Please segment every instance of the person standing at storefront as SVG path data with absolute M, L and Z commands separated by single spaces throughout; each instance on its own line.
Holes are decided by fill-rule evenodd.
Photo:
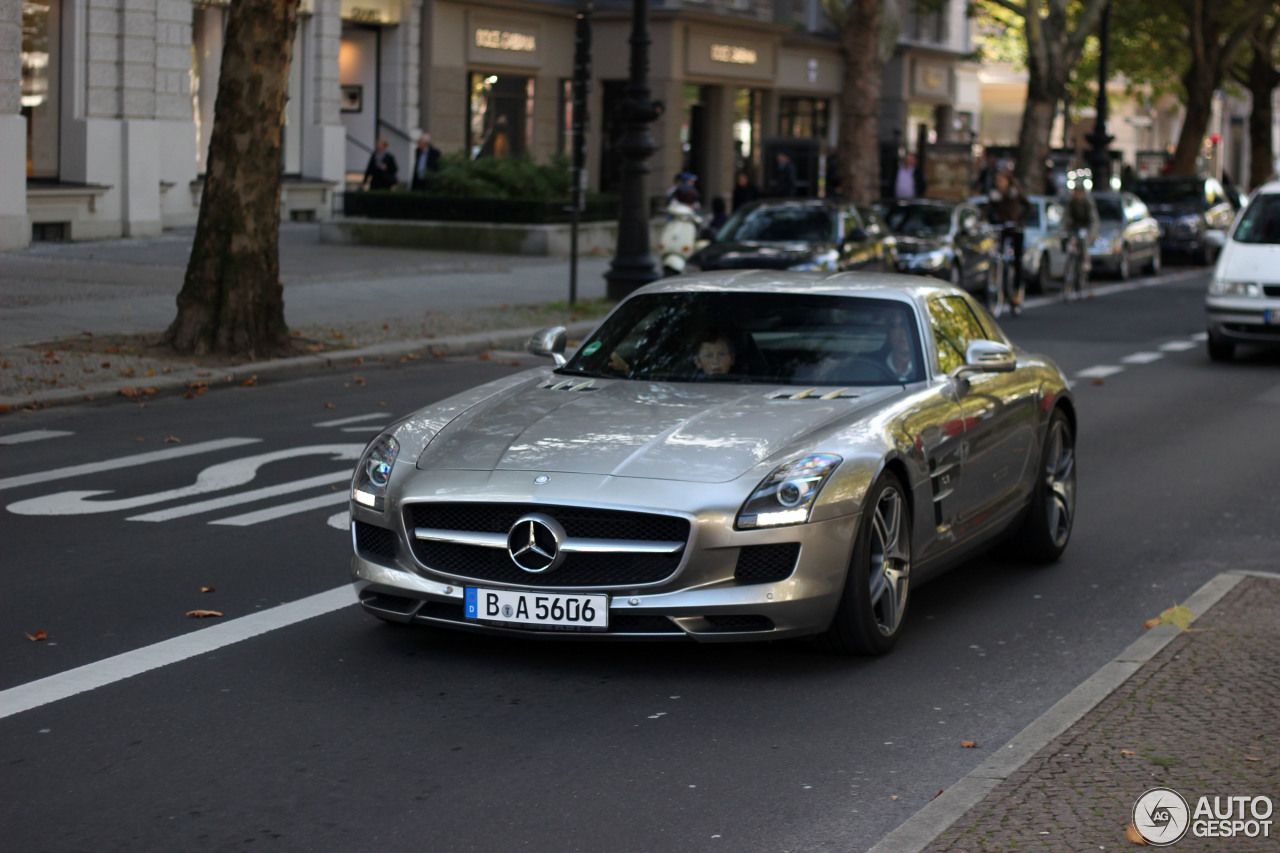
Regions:
M 923 174 L 917 163 L 914 153 L 906 152 L 900 164 L 895 179 L 894 192 L 895 198 L 921 198 L 925 196 L 925 183 Z
M 394 157 L 388 150 L 388 141 L 384 138 L 380 138 L 377 142 L 376 149 L 371 156 L 364 175 L 363 188 L 367 190 L 389 190 L 397 184 L 398 167 Z
M 735 184 L 732 196 L 732 207 L 735 211 L 744 205 L 756 200 L 760 195 L 758 187 L 752 181 L 749 173 L 744 170 L 738 172 L 735 178 Z
M 416 191 L 427 190 L 431 173 L 439 171 L 439 163 L 441 152 L 431 144 L 431 137 L 429 133 L 424 133 L 419 137 L 414 160 L 414 170 L 411 182 L 411 189 Z
M 785 150 L 779 150 L 776 156 L 776 169 L 773 182 L 771 186 L 771 195 L 780 198 L 789 198 L 795 196 L 797 187 L 797 175 L 796 168 L 789 153 Z

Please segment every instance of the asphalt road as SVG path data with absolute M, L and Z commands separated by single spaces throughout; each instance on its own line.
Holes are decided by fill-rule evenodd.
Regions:
M 1089 302 L 1040 306 L 1005 324 L 1020 345 L 1051 354 L 1076 381 L 1080 415 L 1078 516 L 1072 543 L 1059 565 L 1036 568 L 984 557 L 915 592 L 904 639 L 886 659 L 846 660 L 815 654 L 802 644 L 731 646 L 530 643 L 384 625 L 360 613 L 344 586 L 349 543 L 340 521 L 351 456 L 392 416 L 515 368 L 479 359 L 371 368 L 136 404 L 112 401 L 0 418 L 0 450 L 0 535 L 5 555 L 0 591 L 0 821 L 8 850 L 112 850 L 765 851 L 863 851 L 972 768 L 1141 634 L 1142 624 L 1226 568 L 1275 569 L 1278 548 L 1280 356 L 1253 353 L 1233 365 L 1209 364 L 1200 341 L 1205 275 L 1179 271 L 1162 285 L 1118 289 Z M 254 502 L 216 502 L 233 483 Z M 187 618 L 196 609 L 219 610 L 222 618 Z

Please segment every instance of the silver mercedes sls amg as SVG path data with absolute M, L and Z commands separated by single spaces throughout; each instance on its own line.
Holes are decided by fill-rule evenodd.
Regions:
M 889 274 L 742 271 L 682 276 L 643 287 L 623 301 L 567 359 L 564 329 L 547 329 L 530 339 L 530 351 L 555 361 L 461 393 L 402 418 L 370 443 L 355 472 L 351 495 L 352 573 L 362 607 L 380 619 L 530 637 L 744 642 L 808 636 L 835 653 L 880 654 L 891 649 L 904 624 L 911 587 L 997 543 L 1032 561 L 1056 561 L 1068 543 L 1075 511 L 1075 403 L 1063 374 L 1049 359 L 1020 351 L 970 295 L 942 283 Z

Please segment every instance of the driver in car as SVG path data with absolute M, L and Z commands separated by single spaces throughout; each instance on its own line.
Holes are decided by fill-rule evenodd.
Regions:
M 695 365 L 704 377 L 726 374 L 733 368 L 735 357 L 735 351 L 729 334 L 721 330 L 712 330 L 701 336 L 694 358 Z

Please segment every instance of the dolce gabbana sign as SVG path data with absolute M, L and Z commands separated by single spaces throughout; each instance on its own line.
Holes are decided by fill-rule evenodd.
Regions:
M 475 33 L 475 45 L 479 47 L 497 50 L 532 52 L 536 50 L 536 36 L 532 34 L 498 29 L 476 28 Z
M 543 46 L 541 26 L 539 22 L 531 20 L 496 18 L 481 14 L 470 14 L 466 37 L 467 61 L 477 63 L 511 65 L 531 67 L 540 65 Z
M 757 51 L 751 48 L 736 45 L 713 43 L 710 47 L 710 56 L 713 61 L 726 63 L 754 65 L 758 59 Z
M 340 15 L 343 20 L 368 24 L 395 24 L 399 22 L 399 4 L 390 0 L 341 0 Z
M 772 80 L 776 69 L 776 45 L 773 41 L 749 39 L 723 32 L 705 32 L 691 27 L 686 40 L 686 64 L 688 73 L 720 77 L 762 80 Z

